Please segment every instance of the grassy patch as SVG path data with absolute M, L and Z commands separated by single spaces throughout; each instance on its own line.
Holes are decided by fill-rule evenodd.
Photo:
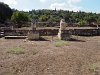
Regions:
M 18 54 L 16 55 L 20 54 L 24 54 L 24 49 L 19 47 L 15 47 L 10 49 L 9 48 L 8 53 L 14 54 Z
M 55 42 L 54 45 L 55 46 L 57 47 L 68 46 L 68 42 L 60 40 L 59 40 Z
M 99 67 L 100 69 L 100 64 L 98 63 L 93 63 L 95 64 L 91 64 L 89 67 L 90 70 L 95 72 Z

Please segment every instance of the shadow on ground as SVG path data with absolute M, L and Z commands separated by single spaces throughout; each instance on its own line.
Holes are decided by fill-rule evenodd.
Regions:
M 51 41 L 44 38 L 40 37 L 39 39 L 35 40 L 29 40 L 32 41 Z
M 68 41 L 79 42 L 86 42 L 86 41 L 73 38 L 72 38 Z

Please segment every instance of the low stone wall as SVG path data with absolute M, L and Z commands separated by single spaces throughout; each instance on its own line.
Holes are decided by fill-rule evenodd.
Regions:
M 0 38 L 3 37 L 4 37 L 4 31 L 0 30 Z
M 13 28 L 9 27 L 0 27 L 1 32 L 2 31 L 7 30 L 11 30 Z
M 40 37 L 41 36 L 52 36 L 57 35 L 59 30 L 57 29 L 44 29 L 42 30 L 43 29 L 39 30 Z
M 71 37 L 70 31 L 68 30 L 61 30 L 58 34 L 58 38 L 61 40 L 69 40 Z
M 29 30 L 5 30 L 4 33 L 5 36 L 27 36 L 27 34 Z
M 27 35 L 29 31 L 29 30 L 5 30 L 4 32 L 5 36 L 27 36 Z M 38 31 L 40 36 L 48 36 L 57 35 L 58 33 L 58 29 L 52 29 L 54 30 L 50 29 L 42 29 L 44 30 L 40 29 L 42 30 L 36 30 Z M 37 31 L 32 31 L 34 32 L 35 32 Z M 30 30 L 31 31 L 33 30 Z
M 84 36 L 99 36 L 100 34 L 100 29 L 76 29 L 72 30 L 69 30 L 71 35 L 75 35 Z
M 63 34 L 61 35 L 67 35 L 67 32 L 71 34 L 69 35 L 74 35 L 87 36 L 99 36 L 100 34 L 100 29 L 71 29 L 67 30 L 63 30 L 62 32 Z M 30 30 L 5 30 L 4 32 L 4 36 L 27 36 L 27 35 L 29 31 Z M 36 30 L 38 31 L 40 36 L 51 36 L 58 35 L 59 29 L 39 29 L 41 30 Z M 33 32 L 34 32 L 34 31 L 33 30 Z

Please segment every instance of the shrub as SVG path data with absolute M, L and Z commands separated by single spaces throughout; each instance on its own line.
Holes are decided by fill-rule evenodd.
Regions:
M 81 21 L 77 23 L 80 25 L 78 26 L 82 27 L 88 23 L 85 21 Z
M 16 48 L 13 48 L 9 50 L 8 49 L 8 53 L 14 54 L 18 54 L 16 55 L 20 54 L 24 54 L 24 49 L 19 47 L 14 47 Z
M 100 69 L 100 64 L 99 63 L 95 63 L 90 65 L 89 64 L 89 68 L 90 70 L 95 72 L 95 70 L 96 72 L 99 67 Z
M 60 40 L 57 41 L 53 44 L 57 47 L 68 46 L 68 42 Z

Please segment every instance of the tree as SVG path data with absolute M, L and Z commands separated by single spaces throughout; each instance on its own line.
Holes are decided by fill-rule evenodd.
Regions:
M 12 15 L 13 11 L 12 10 L 8 5 L 1 2 L 0 3 L 0 22 L 3 23 L 8 19 L 10 19 Z
M 87 24 L 87 22 L 83 20 L 82 19 L 79 23 L 78 21 L 78 25 L 81 27 Z
M 14 12 L 11 18 L 11 19 L 14 23 L 18 23 L 20 26 L 17 27 L 21 27 L 21 25 L 29 21 L 29 19 L 28 15 L 23 12 L 19 11 L 21 12 L 17 11 L 15 12 Z
M 28 12 L 24 12 L 23 11 L 24 15 L 27 15 L 30 19 L 31 20 L 35 20 L 43 22 L 45 21 L 52 22 L 60 22 L 60 21 L 62 18 L 65 19 L 66 22 L 69 23 L 79 23 L 81 26 L 86 24 L 84 23 L 87 23 L 87 25 L 92 25 L 92 23 L 96 23 L 98 19 L 98 21 L 100 20 L 98 18 L 100 17 L 100 14 L 93 13 L 81 12 L 83 11 L 75 12 L 71 11 L 59 10 L 48 10 L 44 9 L 46 10 L 42 9 L 44 10 L 33 10 Z M 23 21 L 23 19 L 18 20 L 18 17 L 17 20 L 14 21 L 18 23 Z M 22 13 L 22 12 L 18 11 L 21 13 Z M 15 10 L 14 12 L 16 12 Z
M 44 15 L 41 15 L 39 19 L 41 21 L 47 21 L 48 20 L 48 16 Z
M 11 18 L 12 21 L 16 23 L 21 23 L 30 21 L 29 20 L 28 15 L 23 12 L 16 11 L 18 12 L 14 12 Z
M 100 18 L 99 16 L 96 20 L 97 24 L 100 25 Z

